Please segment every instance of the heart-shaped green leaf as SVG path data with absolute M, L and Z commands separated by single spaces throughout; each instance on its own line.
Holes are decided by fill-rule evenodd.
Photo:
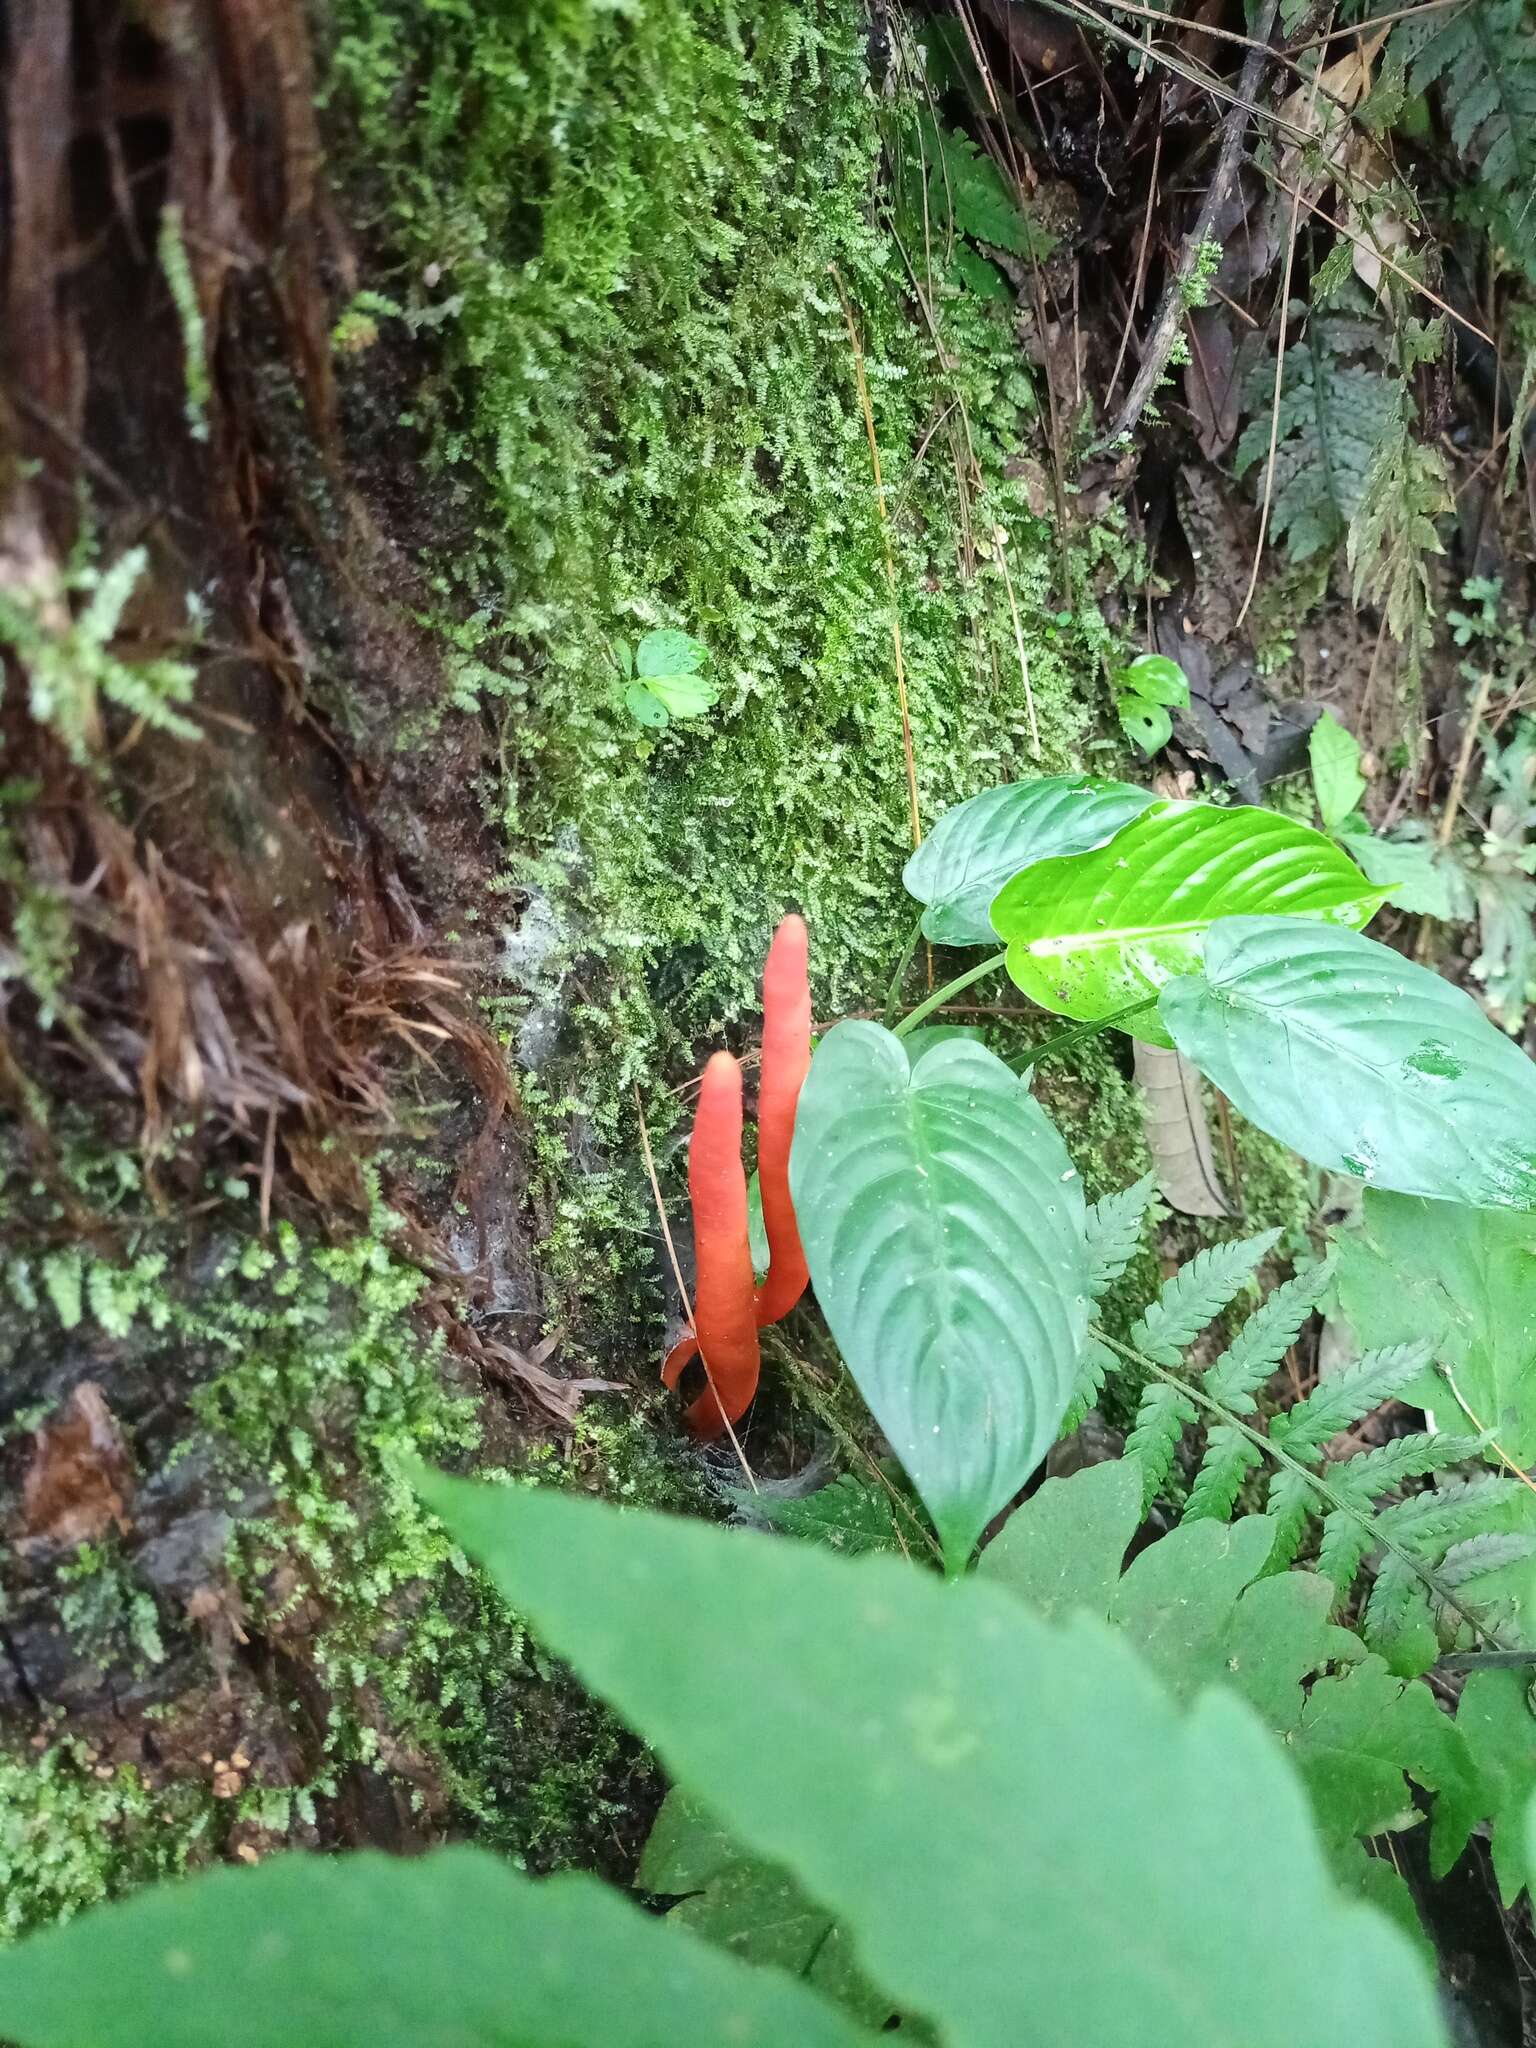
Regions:
M 1179 664 L 1164 656 L 1145 654 L 1138 657 L 1117 673 L 1114 681 L 1117 694 L 1132 695 L 1153 704 L 1175 707 L 1188 707 L 1190 699 L 1188 679 Z
M 1161 704 L 1128 695 L 1120 700 L 1118 712 L 1120 724 L 1127 737 L 1149 755 L 1160 750 L 1172 736 L 1172 721 L 1169 712 Z
M 637 682 L 629 685 L 625 693 L 625 705 L 638 723 L 647 728 L 658 729 L 666 727 L 669 722 L 669 713 L 665 705 L 651 691 L 647 685 Z
M 1251 1121 L 1319 1165 L 1398 1192 L 1492 1208 L 1536 1208 L 1536 1068 L 1463 992 L 1388 948 L 1348 930 L 1283 918 L 1231 918 L 1206 936 L 1204 972 L 1168 984 L 1160 998 L 1160 1016 L 1181 1051 L 1207 1074 Z
M 818 1048 L 800 1098 L 791 1158 L 791 1193 L 816 1294 L 849 1370 L 934 1520 L 950 1570 L 962 1568 L 982 1530 L 1044 1456 L 1069 1401 L 1087 1316 L 1087 1256 L 1082 1187 L 1056 1131 L 1020 1079 L 983 1046 L 964 1041 L 942 1042 L 910 1068 L 901 1041 L 871 1022 L 838 1024 Z
M 654 695 L 674 718 L 701 717 L 714 703 L 719 695 L 715 688 L 694 675 L 680 673 L 650 676 L 645 679 L 643 687 Z
M 991 906 L 994 929 L 1008 943 L 1007 970 L 1024 993 L 1049 1010 L 1085 1021 L 1098 1020 L 1157 993 L 1163 983 L 1198 967 L 1205 933 L 1218 917 L 1276 914 L 1360 926 L 1376 911 L 1384 897 L 1327 837 L 1300 823 L 1259 808 L 1168 803 L 1140 815 L 1106 846 L 1073 857 L 1040 862 L 1008 882 Z M 1150 1010 L 1135 1025 L 1137 1036 L 1164 1045 L 1171 1043 Z
M 708 657 L 708 650 L 703 644 L 685 633 L 674 629 L 660 629 L 648 632 L 640 641 L 635 656 L 635 670 L 638 676 L 647 680 L 688 675 L 697 671 Z
M 985 791 L 945 812 L 905 866 L 903 881 L 908 893 L 928 906 L 922 918 L 922 933 L 935 943 L 960 946 L 992 943 L 994 936 L 988 909 L 1001 886 L 1035 861 L 1087 851 L 1108 841 L 1137 815 L 1158 800 L 1150 793 L 1127 784 L 1082 777 L 1046 777 L 999 786 Z

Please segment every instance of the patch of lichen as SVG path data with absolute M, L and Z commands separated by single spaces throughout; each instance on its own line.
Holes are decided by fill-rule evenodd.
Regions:
M 853 0 L 773 0 L 745 15 L 727 0 L 661 0 L 638 11 L 602 11 L 551 0 L 520 9 L 340 0 L 328 71 L 332 127 L 379 220 L 375 285 L 429 343 L 435 366 L 414 413 L 470 537 L 435 566 L 461 687 L 480 690 L 502 760 L 485 793 L 507 836 L 507 918 L 522 917 L 500 1019 L 520 1057 L 548 1221 L 543 1256 L 567 1285 L 585 1331 L 655 1311 L 656 1246 L 649 1196 L 636 1162 L 633 1087 L 646 1091 L 658 1133 L 678 1112 L 659 1084 L 690 1072 L 696 1049 L 752 1009 L 766 937 L 785 908 L 801 908 L 812 926 L 818 1015 L 866 1006 L 889 975 L 908 916 L 899 880 L 911 833 L 885 546 L 890 540 L 921 819 L 1005 775 L 1076 762 L 1104 710 L 1100 671 L 1108 639 L 1083 553 L 1067 600 L 1057 535 L 1031 511 L 1014 461 L 1036 436 L 1035 393 L 1007 308 L 940 285 L 925 319 L 888 211 L 887 153 L 910 134 L 914 103 L 900 69 L 872 78 L 868 23 Z M 628 712 L 612 644 L 655 625 L 681 626 L 708 645 L 719 703 L 657 735 Z M 889 520 L 880 519 L 844 294 L 871 394 Z M 366 379 L 366 351 L 341 370 Z
M 188 1782 L 153 1788 L 133 1765 L 103 1765 L 83 1742 L 67 1736 L 44 1746 L 0 1753 L 0 1940 L 8 1940 L 155 1879 L 178 1875 L 198 1852 L 216 1824 L 213 1803 L 205 1788 Z

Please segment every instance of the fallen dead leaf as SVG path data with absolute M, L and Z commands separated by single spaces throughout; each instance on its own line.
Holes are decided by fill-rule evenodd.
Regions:
M 98 1539 L 113 1527 L 125 1532 L 130 1527 L 128 1508 L 135 1478 L 128 1445 L 97 1384 L 84 1380 L 77 1385 L 59 1413 L 44 1422 L 34 1434 L 32 1454 L 23 1483 L 21 1545 L 71 1548 Z

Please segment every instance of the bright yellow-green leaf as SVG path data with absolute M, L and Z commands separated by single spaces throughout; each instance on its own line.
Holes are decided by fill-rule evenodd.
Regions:
M 1036 863 L 1005 886 L 991 907 L 994 929 L 1008 943 L 1007 970 L 1023 992 L 1047 1009 L 1084 1021 L 1102 1018 L 1157 993 L 1171 978 L 1197 970 L 1206 932 L 1217 918 L 1275 914 L 1362 926 L 1384 898 L 1328 837 L 1290 819 L 1253 807 L 1168 803 L 1141 814 L 1105 845 L 1084 854 Z M 1151 1043 L 1172 1044 L 1153 1010 L 1127 1027 Z

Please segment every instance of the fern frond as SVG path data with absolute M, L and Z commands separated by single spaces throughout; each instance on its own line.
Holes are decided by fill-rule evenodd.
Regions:
M 1289 1567 L 1294 1561 L 1306 1532 L 1309 1520 L 1318 1512 L 1321 1498 L 1303 1475 L 1286 1467 L 1279 1467 L 1271 1476 L 1266 1512 L 1275 1524 L 1275 1538 L 1268 1567 L 1271 1572 Z
M 1079 1426 L 1100 1395 L 1108 1373 L 1116 1368 L 1118 1363 L 1113 1353 L 1099 1340 L 1091 1336 L 1085 1342 L 1079 1357 L 1074 1389 L 1060 1427 L 1060 1435 L 1068 1435 Z
M 1262 1454 L 1246 1435 L 1230 1424 L 1220 1423 L 1211 1426 L 1204 1455 L 1181 1518 L 1185 1522 L 1206 1519 L 1229 1521 L 1243 1481 L 1261 1462 Z
M 1336 1609 L 1347 1597 L 1372 1546 L 1372 1531 L 1358 1516 L 1335 1510 L 1324 1517 L 1317 1555 L 1317 1572 L 1334 1584 Z
M 1361 1620 L 1362 1633 L 1369 1647 L 1381 1654 L 1396 1668 L 1402 1660 L 1405 1645 L 1416 1629 L 1432 1626 L 1430 1603 L 1424 1587 L 1404 1557 L 1389 1552 L 1383 1559 Z
M 1414 1562 L 1433 1575 L 1448 1595 L 1457 1590 L 1440 1567 L 1453 1551 L 1490 1535 L 1520 1534 L 1507 1526 L 1523 1510 L 1521 1485 L 1497 1475 L 1487 1475 L 1465 1481 L 1450 1481 L 1382 1509 L 1375 1518 L 1376 1530 L 1396 1547 L 1383 1556 L 1362 1622 L 1366 1642 L 1400 1669 L 1419 1652 L 1418 1638 L 1433 1632 L 1437 1614 L 1455 1628 L 1463 1618 L 1438 1597 L 1432 1600 L 1415 1572 Z M 1468 1571 L 1472 1578 L 1494 1568 L 1486 1564 Z M 1482 1548 L 1469 1554 L 1472 1560 L 1489 1553 Z
M 1393 639 L 1403 648 L 1414 677 L 1430 642 L 1434 614 L 1427 557 L 1445 552 L 1434 523 L 1453 507 L 1448 470 L 1439 449 L 1417 439 L 1412 430 L 1413 401 L 1404 383 L 1395 417 L 1383 431 L 1373 454 L 1362 499 L 1348 526 L 1346 555 L 1353 579 L 1355 605 L 1370 603 L 1383 611 Z
M 1239 1414 L 1253 1411 L 1253 1393 L 1279 1366 L 1328 1284 L 1332 1270 L 1331 1263 L 1321 1262 L 1303 1270 L 1272 1291 L 1246 1321 L 1230 1345 L 1206 1372 L 1202 1384 L 1210 1395 Z
M 1165 1368 L 1178 1367 L 1183 1351 L 1232 1300 L 1278 1240 L 1279 1230 L 1272 1230 L 1252 1237 L 1205 1248 L 1164 1282 L 1158 1296 L 1132 1328 L 1130 1343 Z
M 1166 1479 L 1185 1427 L 1197 1420 L 1197 1410 L 1186 1394 L 1165 1381 L 1155 1379 L 1144 1389 L 1131 1432 L 1126 1439 L 1125 1456 L 1136 1458 L 1142 1466 L 1144 1510 L 1150 1506 Z
M 1261 463 L 1259 487 L 1271 491 L 1271 526 L 1276 539 L 1284 539 L 1292 563 L 1331 553 L 1345 538 L 1363 503 L 1375 452 L 1398 418 L 1401 404 L 1401 381 L 1379 369 L 1349 360 L 1381 348 L 1385 331 L 1372 322 L 1312 313 L 1304 339 L 1285 351 L 1273 472 L 1267 477 L 1275 365 L 1260 361 L 1245 386 L 1244 403 L 1253 416 L 1234 453 L 1239 475 Z
M 1439 1556 L 1453 1543 L 1493 1527 L 1504 1510 L 1518 1509 L 1523 1488 L 1519 1483 L 1496 1474 L 1485 1474 L 1466 1480 L 1448 1480 L 1439 1487 L 1423 1491 L 1379 1511 L 1378 1524 L 1395 1542 L 1409 1546 L 1417 1553 Z
M 1086 1217 L 1090 1293 L 1096 1301 L 1125 1270 L 1139 1248 L 1145 1223 L 1156 1193 L 1155 1175 L 1149 1173 L 1129 1188 L 1110 1193 L 1089 1206 Z
M 1536 1536 L 1529 1532 L 1507 1531 L 1485 1533 L 1465 1539 L 1451 1547 L 1437 1568 L 1436 1576 L 1453 1591 L 1465 1588 L 1478 1579 L 1510 1565 L 1523 1562 L 1536 1553 Z
M 1484 1444 L 1482 1437 L 1414 1432 L 1358 1453 L 1329 1468 L 1328 1478 L 1335 1492 L 1356 1508 L 1364 1509 L 1408 1479 L 1444 1471 L 1480 1454 Z
M 1402 23 L 1394 40 L 1396 61 L 1407 61 L 1409 94 L 1418 95 L 1439 83 L 1455 147 L 1493 192 L 1520 194 L 1528 204 L 1536 186 L 1536 36 L 1530 32 L 1523 0 L 1471 0 L 1471 5 Z
M 1270 1435 L 1293 1455 L 1305 1458 L 1338 1433 L 1352 1425 L 1399 1392 L 1428 1367 L 1432 1348 L 1423 1342 L 1367 1352 L 1352 1365 L 1322 1380 L 1314 1391 L 1271 1425 Z

